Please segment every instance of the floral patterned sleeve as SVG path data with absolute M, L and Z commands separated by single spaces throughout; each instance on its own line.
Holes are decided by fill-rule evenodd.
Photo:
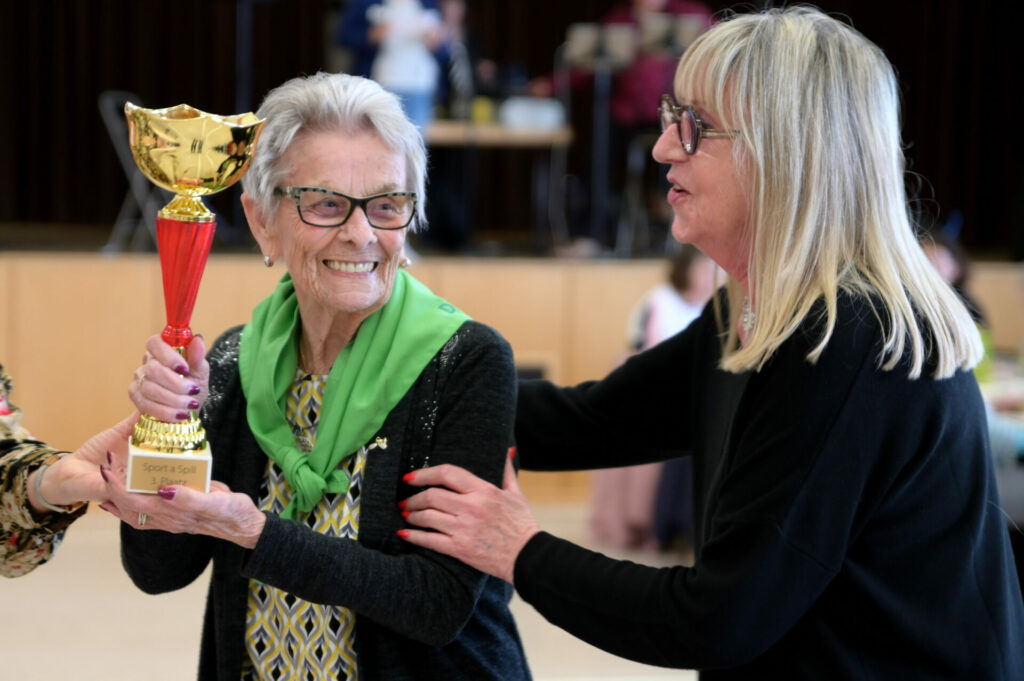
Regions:
M 85 506 L 71 514 L 48 514 L 38 520 L 29 507 L 26 484 L 29 474 L 43 464 L 51 461 L 60 451 L 34 439 L 20 424 L 21 411 L 7 400 L 13 382 L 0 365 L 0 575 L 7 577 L 22 576 L 49 560 L 58 546 L 68 525 L 85 512 Z

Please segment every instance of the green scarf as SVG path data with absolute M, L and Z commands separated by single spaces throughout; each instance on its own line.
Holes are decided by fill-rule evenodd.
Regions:
M 296 374 L 300 325 L 298 305 L 292 280 L 286 273 L 272 294 L 255 307 L 252 319 L 242 331 L 239 354 L 240 379 L 247 402 L 248 423 L 263 452 L 281 468 L 294 493 L 281 517 L 295 518 L 298 512 L 308 513 L 325 493 L 346 493 L 350 481 L 347 472 L 338 464 L 361 447 L 373 436 L 428 363 L 469 317 L 435 294 L 402 269 L 397 274 L 390 299 L 362 322 L 354 339 L 344 347 L 334 363 L 326 383 L 315 445 L 307 455 L 298 449 L 286 416 L 286 397 Z

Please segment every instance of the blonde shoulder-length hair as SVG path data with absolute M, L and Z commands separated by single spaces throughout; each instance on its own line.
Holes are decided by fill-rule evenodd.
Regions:
M 793 7 L 735 16 L 714 26 L 691 45 L 678 66 L 674 84 L 678 101 L 697 101 L 721 117 L 723 128 L 739 131 L 733 147 L 737 166 L 749 193 L 751 242 L 747 279 L 756 318 L 751 335 L 741 347 L 735 322 L 720 320 L 724 345 L 722 368 L 734 372 L 760 369 L 815 309 L 822 311 L 822 335 L 806 359 L 814 363 L 823 352 L 836 326 L 838 292 L 847 291 L 867 301 L 882 325 L 884 339 L 877 364 L 891 371 L 909 351 L 910 378 L 918 378 L 926 364 L 934 363 L 935 378 L 950 377 L 958 368 L 971 369 L 984 353 L 979 333 L 957 294 L 938 275 L 922 253 L 910 218 L 904 180 L 905 167 L 900 135 L 899 94 L 893 69 L 880 49 L 850 27 L 810 7 Z M 745 292 L 734 279 L 726 283 L 730 310 L 741 309 Z

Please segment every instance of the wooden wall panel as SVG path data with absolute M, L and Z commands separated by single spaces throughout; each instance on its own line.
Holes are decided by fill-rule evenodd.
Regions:
M 72 448 L 99 429 L 113 423 L 129 411 L 126 388 L 142 354 L 145 338 L 161 330 L 165 322 L 159 263 L 155 255 L 105 257 L 97 254 L 66 254 L 0 253 L 0 300 L 3 323 L 0 327 L 0 360 L 13 374 L 17 384 L 13 400 L 26 410 L 26 425 L 37 435 L 60 447 Z M 437 292 L 480 321 L 492 325 L 510 341 L 520 365 L 544 364 L 552 381 L 570 383 L 604 376 L 623 354 L 627 314 L 645 290 L 663 279 L 666 267 L 662 261 L 583 261 L 428 258 L 416 261 L 410 270 Z M 266 270 L 256 256 L 212 256 L 207 266 L 191 325 L 210 342 L 227 327 L 247 320 L 253 306 L 268 294 L 284 270 L 279 266 Z M 971 288 L 991 320 L 999 350 L 1016 351 L 1024 337 L 1024 266 L 976 263 Z M 533 502 L 580 502 L 590 493 L 588 473 L 522 474 L 523 488 Z
M 567 296 L 572 302 L 566 311 L 569 333 L 563 353 L 567 362 L 566 383 L 572 383 L 601 378 L 624 359 L 627 348 L 627 320 L 630 312 L 645 292 L 667 278 L 667 265 L 649 261 L 612 261 L 598 264 L 583 263 L 568 266 Z
M 496 260 L 435 259 L 413 265 L 413 273 L 444 297 L 479 321 L 491 325 L 512 344 L 517 366 L 520 370 L 541 370 L 544 376 L 556 382 L 564 382 L 567 310 L 571 303 L 566 297 L 567 277 L 564 264 L 540 260 Z M 543 473 L 522 472 L 519 479 L 525 494 L 532 502 L 551 503 L 578 502 L 586 499 L 589 493 L 589 474 L 585 472 Z M 426 268 L 426 277 L 420 274 Z
M 3 364 L 11 351 L 14 332 L 13 315 L 14 311 L 13 306 L 14 293 L 12 289 L 14 282 L 13 269 L 0 252 L 0 364 Z
M 165 323 L 159 261 L 155 255 L 105 257 L 93 254 L 0 254 L 0 282 L 4 287 L 2 299 L 10 313 L 0 335 L 0 360 L 13 371 L 17 382 L 16 402 L 26 410 L 26 421 L 36 434 L 61 447 L 72 448 L 101 427 L 114 423 L 129 410 L 126 387 L 142 353 L 145 339 L 161 330 Z M 571 311 L 570 275 L 564 262 L 537 260 L 472 260 L 449 258 L 416 259 L 410 271 L 422 281 L 475 318 L 496 328 L 510 341 L 520 366 L 542 366 L 550 379 L 564 383 Z M 207 264 L 192 320 L 192 328 L 210 343 L 227 327 L 246 321 L 253 306 L 268 293 L 285 270 L 264 268 L 256 256 L 216 255 Z M 523 488 L 533 501 L 573 502 L 586 498 L 590 484 L 587 473 L 522 474 Z M 608 263 L 579 264 L 587 290 L 598 288 L 640 290 L 662 270 L 659 261 L 608 270 Z M 623 338 L 624 319 L 633 301 L 625 295 L 607 295 L 599 303 L 605 314 L 594 317 L 587 332 L 606 339 Z M 612 279 L 637 276 L 643 281 L 625 284 L 607 280 L 600 271 L 613 271 Z M 601 356 L 597 368 L 575 372 L 599 376 L 611 361 Z M 594 329 L 605 319 L 610 329 Z
M 511 343 L 519 366 L 542 367 L 550 380 L 561 381 L 564 358 L 561 353 L 566 333 L 565 272 L 548 261 L 521 259 L 499 260 L 466 260 L 450 259 L 443 262 L 437 292 L 474 318 L 493 327 Z
M 159 303 L 159 268 L 154 258 L 142 257 L 105 258 L 47 254 L 5 257 L 1 266 L 13 276 L 14 282 L 6 297 L 13 314 L 5 322 L 13 325 L 13 339 L 9 342 L 3 360 L 16 380 L 14 400 L 25 412 L 24 424 L 36 435 L 61 448 L 73 448 L 101 428 L 113 424 L 133 409 L 127 397 L 127 387 L 144 351 L 143 341 L 163 316 Z
M 259 256 L 255 255 L 211 256 L 204 273 L 193 314 L 191 326 L 194 333 L 203 335 L 208 348 L 221 333 L 233 326 L 247 322 L 254 307 L 271 292 L 285 272 L 280 263 L 267 269 Z
M 409 268 L 409 272 L 418 280 L 439 295 L 442 295 L 440 291 L 443 267 L 442 262 L 437 259 L 425 259 L 415 256 Z
M 971 278 L 968 283 L 968 287 L 982 309 L 991 327 L 995 346 L 998 351 L 1008 353 L 1024 353 L 1024 265 L 1007 263 L 975 263 L 971 269 Z

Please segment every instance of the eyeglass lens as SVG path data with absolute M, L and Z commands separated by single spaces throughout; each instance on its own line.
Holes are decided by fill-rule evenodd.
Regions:
M 663 100 L 660 109 L 661 128 L 663 132 L 672 125 L 677 125 L 677 131 L 680 143 L 689 155 L 694 152 L 699 133 L 697 123 L 692 110 L 688 107 L 677 107 L 667 100 Z
M 411 220 L 415 202 L 413 196 L 397 195 L 385 195 L 363 199 L 352 200 L 342 195 L 309 189 L 300 192 L 298 203 L 300 213 L 303 220 L 316 226 L 338 226 L 348 220 L 356 204 L 362 207 L 371 226 L 386 229 L 395 229 L 405 227 Z

